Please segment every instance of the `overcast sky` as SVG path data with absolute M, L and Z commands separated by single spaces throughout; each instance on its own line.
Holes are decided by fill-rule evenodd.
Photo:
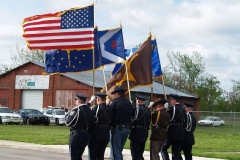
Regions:
M 240 80 L 240 74 L 240 1 L 238 0 L 98 0 L 94 7 L 95 17 L 95 23 L 97 23 L 99 30 L 104 29 L 115 28 L 119 26 L 120 22 L 122 23 L 125 48 L 131 48 L 144 41 L 147 37 L 151 27 L 151 33 L 156 37 L 158 45 L 162 66 L 168 65 L 168 60 L 166 56 L 167 52 L 178 51 L 183 54 L 191 54 L 196 51 L 201 53 L 204 58 L 207 72 L 216 77 L 221 83 L 221 87 L 230 92 L 232 88 L 232 80 Z M 21 25 L 24 18 L 35 15 L 56 12 L 76 7 L 85 6 L 91 4 L 92 0 L 0 0 L 0 23 L 0 64 L 7 64 L 11 63 L 10 58 L 11 51 L 15 51 L 16 45 L 25 46 L 26 44 L 22 36 L 22 29 Z

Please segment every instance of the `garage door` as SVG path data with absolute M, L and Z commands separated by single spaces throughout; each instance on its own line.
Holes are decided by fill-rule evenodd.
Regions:
M 43 90 L 22 90 L 22 108 L 34 109 L 38 109 L 38 110 L 42 109 L 43 103 Z

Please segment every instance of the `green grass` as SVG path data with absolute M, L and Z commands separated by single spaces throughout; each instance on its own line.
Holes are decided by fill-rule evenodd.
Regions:
M 232 160 L 239 160 L 240 154 L 240 126 L 236 127 L 234 131 L 232 126 L 224 126 L 222 127 L 197 127 L 195 134 L 195 139 L 196 143 L 193 147 L 193 155 L 196 156 L 216 158 L 220 158 Z M 47 145 L 64 144 L 68 144 L 69 134 L 69 128 L 65 126 L 38 126 L 16 125 L 0 125 L 0 140 L 7 140 L 25 142 L 41 144 Z M 149 140 L 148 140 L 145 147 L 145 150 L 149 150 Z M 130 147 L 129 142 L 128 140 L 124 148 L 129 149 Z

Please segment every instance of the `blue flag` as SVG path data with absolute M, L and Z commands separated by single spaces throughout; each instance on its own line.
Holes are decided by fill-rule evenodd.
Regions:
M 152 47 L 152 71 L 153 77 L 157 77 L 162 75 L 161 63 L 160 62 L 158 50 L 156 39 L 151 41 Z
M 122 28 L 115 28 L 117 29 L 112 29 L 108 30 L 98 31 L 98 35 L 99 39 L 100 47 L 102 55 L 102 59 L 103 65 L 108 64 L 122 62 L 120 61 L 125 60 L 125 56 L 124 43 L 123 39 Z
M 160 61 L 158 51 L 157 44 L 156 40 L 152 40 L 151 42 L 152 46 L 152 71 L 153 77 L 157 77 L 162 75 L 162 73 Z M 130 49 L 129 49 L 125 52 L 126 58 L 127 60 L 133 53 L 134 55 L 135 51 L 139 48 L 132 48 Z M 123 64 L 121 63 L 117 63 L 114 68 L 112 72 L 112 75 L 114 75 L 120 68 Z
M 50 73 L 56 73 L 73 72 L 77 72 L 91 70 L 93 69 L 93 57 L 92 50 L 90 49 L 88 50 L 70 50 L 70 54 L 69 52 L 68 54 L 66 50 L 50 50 L 46 51 L 45 68 L 45 72 Z M 102 57 L 100 48 L 98 38 L 97 30 L 95 28 L 94 35 L 95 62 L 95 69 L 101 67 L 102 65 Z

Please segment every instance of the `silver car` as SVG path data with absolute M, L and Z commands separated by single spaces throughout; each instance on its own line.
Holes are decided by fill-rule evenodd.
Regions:
M 221 126 L 225 125 L 225 121 L 221 119 L 218 117 L 210 116 L 208 116 L 202 120 L 199 120 L 198 123 L 199 126 Z
M 17 124 L 21 124 L 23 121 L 22 116 L 19 115 L 14 113 L 14 112 L 7 107 L 0 107 L 0 123 L 5 124 L 13 123 Z

